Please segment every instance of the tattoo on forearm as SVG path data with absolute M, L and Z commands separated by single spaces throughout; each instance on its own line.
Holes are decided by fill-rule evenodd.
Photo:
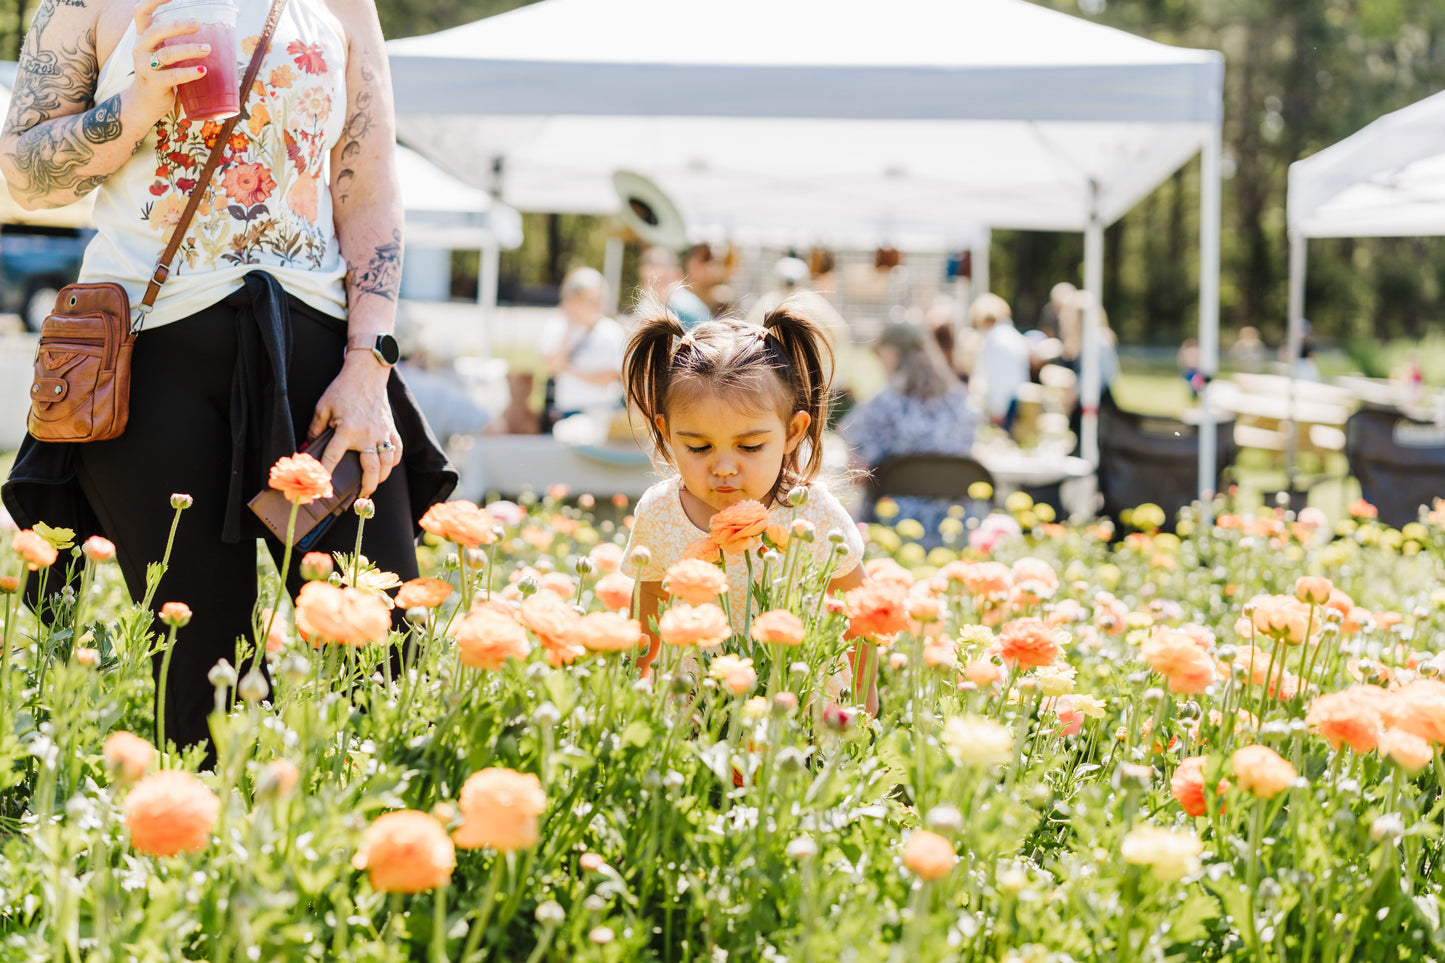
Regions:
M 341 204 L 349 200 L 349 195 L 356 176 L 353 165 L 361 151 L 361 143 L 373 126 L 372 109 L 374 73 L 369 67 L 362 65 L 359 70 L 364 84 L 355 94 L 355 109 L 347 120 L 340 136 L 340 168 L 336 176 L 337 200 Z
M 36 126 L 18 137 L 12 161 L 18 182 L 16 186 L 32 196 L 46 196 L 59 193 L 82 197 L 105 180 L 108 174 L 92 175 L 84 172 L 95 156 L 91 146 L 105 145 L 120 137 L 123 128 L 119 119 L 121 104 L 118 93 L 86 113 L 60 118 Z
M 371 260 L 364 269 L 357 270 L 353 265 L 353 285 L 356 291 L 374 294 L 389 300 L 396 301 L 398 294 L 402 253 L 402 242 L 400 230 L 393 230 L 393 240 L 377 247 Z

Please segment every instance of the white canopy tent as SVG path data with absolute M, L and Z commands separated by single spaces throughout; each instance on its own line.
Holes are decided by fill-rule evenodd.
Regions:
M 692 221 L 750 230 L 810 224 L 885 230 L 891 221 L 943 234 L 968 225 L 1086 232 L 1085 288 L 1100 294 L 1104 228 L 1202 149 L 1200 333 L 1204 369 L 1212 372 L 1217 358 L 1218 169 L 1223 61 L 1218 53 L 1169 47 L 1018 0 L 738 0 L 722 6 L 702 0 L 546 0 L 535 5 L 447 31 L 388 43 L 401 139 L 462 178 L 491 190 L 520 210 L 607 212 L 618 206 L 608 180 L 615 169 L 633 169 L 653 179 Z M 1085 451 L 1096 448 L 1097 322 L 1092 316 L 1084 339 Z M 1200 489 L 1214 485 L 1214 438 L 1209 428 L 1201 433 Z
M 1291 362 L 1299 356 L 1303 334 L 1306 252 L 1308 238 L 1445 235 L 1445 95 L 1444 91 L 1382 117 L 1342 141 L 1290 165 L 1288 176 L 1287 217 L 1289 248 L 1288 330 L 1287 351 Z M 1292 474 L 1294 463 L 1293 429 L 1288 460 Z

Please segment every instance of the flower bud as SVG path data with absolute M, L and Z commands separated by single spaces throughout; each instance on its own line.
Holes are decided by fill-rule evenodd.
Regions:
M 539 904 L 534 914 L 537 921 L 544 926 L 555 928 L 561 926 L 565 921 L 566 917 L 565 910 L 557 901 L 549 899 Z
M 823 711 L 822 720 L 826 728 L 833 732 L 842 733 L 849 729 L 856 714 L 835 704 L 829 704 Z
M 1403 837 L 1405 830 L 1403 819 L 1397 813 L 1388 813 L 1378 817 L 1372 822 L 1369 832 L 1370 840 L 1377 843 L 1384 842 L 1393 844 Z
M 114 543 L 98 535 L 87 538 L 81 547 L 84 555 L 90 560 L 98 564 L 113 561 L 116 556 L 116 549 Z
M 779 771 L 791 775 L 800 774 L 806 770 L 806 759 L 804 753 L 795 746 L 788 746 L 778 754 L 777 763 Z
M 192 613 L 187 604 L 180 602 L 167 602 L 162 606 L 159 614 L 163 623 L 173 628 L 179 628 L 185 626 L 191 619 Z
M 364 520 L 369 519 L 375 516 L 375 505 L 371 498 L 363 497 L 358 497 L 353 503 L 352 509 L 358 517 Z
M 829 541 L 835 545 L 843 545 L 846 541 L 846 537 L 842 531 L 837 529 L 829 530 L 828 537 Z
M 207 678 L 211 685 L 216 688 L 231 688 L 237 685 L 237 673 L 227 660 L 221 659 L 209 670 Z
M 270 689 L 269 684 L 259 669 L 253 667 L 240 681 L 237 687 L 237 694 L 241 699 L 249 704 L 259 703 L 268 696 Z
M 267 764 L 258 775 L 255 787 L 256 797 L 263 799 L 277 799 L 287 796 L 295 787 L 299 779 L 299 771 L 295 764 L 286 759 L 277 759 Z
M 582 854 L 579 860 L 579 866 L 584 870 L 590 872 L 596 872 L 606 865 L 604 860 L 599 854 L 591 852 L 587 852 Z
M 809 497 L 809 492 L 806 486 L 796 486 L 789 491 L 787 497 L 787 502 L 791 507 L 798 508 L 807 504 Z
M 574 563 L 575 571 L 580 575 L 586 575 L 591 573 L 594 568 L 594 563 L 588 556 L 579 556 Z
M 535 594 L 539 588 L 539 584 L 536 578 L 530 575 L 526 575 L 517 582 L 517 589 L 524 599 L 529 598 Z
M 597 926 L 590 931 L 588 937 L 590 941 L 599 945 L 604 945 L 612 942 L 615 937 L 614 931 L 610 928 L 606 926 Z
M 193 497 L 189 494 L 175 493 L 170 496 L 170 504 L 172 508 L 179 511 L 187 509 L 193 505 Z
M 93 667 L 99 664 L 100 654 L 98 650 L 93 647 L 77 647 L 74 651 L 74 656 L 77 663 L 82 666 L 89 667 Z
M 1143 701 L 1144 705 L 1152 707 L 1157 705 L 1163 700 L 1164 696 L 1163 690 L 1157 687 L 1151 687 L 1143 692 Z
M 797 710 L 798 702 L 796 695 L 786 690 L 775 694 L 772 701 L 771 710 L 775 715 L 782 716 L 790 715 Z
M 1230 644 L 1226 644 L 1219 647 L 1216 652 L 1216 658 L 1223 664 L 1228 665 L 1234 662 L 1238 656 L 1238 651 L 1235 645 Z
M 300 683 L 311 676 L 311 662 L 306 658 L 298 654 L 292 654 L 281 662 L 281 672 L 286 679 L 293 683 Z
M 650 551 L 644 546 L 639 546 L 631 552 L 631 561 L 634 567 L 639 569 L 643 569 L 650 565 L 652 557 Z
M 790 841 L 785 848 L 786 855 L 791 859 L 798 862 L 803 862 L 816 856 L 818 852 L 818 845 L 811 837 L 799 836 Z
M 333 558 L 328 554 L 321 552 L 308 552 L 302 558 L 300 564 L 300 573 L 303 579 L 310 581 L 327 581 L 334 572 Z
M 933 807 L 925 817 L 925 827 L 943 833 L 953 834 L 961 830 L 963 823 L 963 815 L 955 806 L 945 804 Z
M 405 613 L 405 617 L 409 623 L 419 627 L 423 627 L 427 624 L 430 613 L 426 607 L 422 606 L 414 606 L 407 609 Z
M 468 568 L 475 569 L 480 569 L 485 567 L 487 559 L 487 555 L 485 551 L 479 548 L 473 547 L 469 547 L 464 550 L 464 554 L 466 562 Z
M 1153 778 L 1153 769 L 1148 766 L 1129 763 L 1121 763 L 1116 774 L 1119 788 L 1130 791 L 1144 791 L 1150 788 Z

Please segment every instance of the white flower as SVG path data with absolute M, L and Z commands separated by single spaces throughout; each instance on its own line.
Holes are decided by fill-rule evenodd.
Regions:
M 1005 726 L 987 719 L 972 715 L 950 718 L 944 728 L 942 739 L 951 756 L 961 764 L 983 767 L 1001 765 L 1012 760 L 1014 738 L 1012 732 Z
M 1199 872 L 1202 865 L 1200 857 L 1203 848 L 1200 840 L 1191 834 L 1143 824 L 1127 834 L 1121 843 L 1121 853 L 1128 864 L 1148 866 L 1160 879 L 1175 881 Z

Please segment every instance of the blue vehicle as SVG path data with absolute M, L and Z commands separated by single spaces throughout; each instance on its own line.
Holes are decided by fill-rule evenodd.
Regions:
M 95 233 L 93 229 L 10 224 L 0 225 L 0 312 L 19 314 L 28 330 L 37 331 L 45 317 L 53 308 L 58 289 L 77 280 L 85 248 Z

